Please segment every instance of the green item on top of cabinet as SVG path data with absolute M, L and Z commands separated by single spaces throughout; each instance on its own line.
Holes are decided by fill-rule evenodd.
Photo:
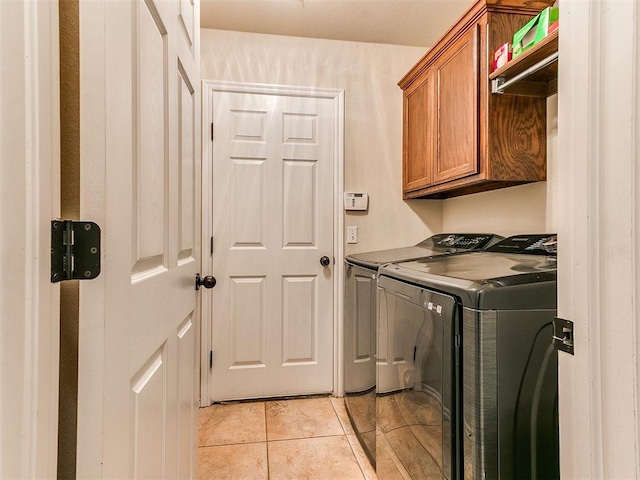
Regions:
M 515 33 L 513 37 L 513 58 L 523 53 L 529 48 L 543 39 L 548 35 L 550 26 L 559 19 L 559 7 L 547 7 Z

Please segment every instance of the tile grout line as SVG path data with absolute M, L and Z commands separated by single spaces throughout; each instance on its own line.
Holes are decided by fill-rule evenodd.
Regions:
M 359 459 L 358 460 L 358 456 L 355 451 L 351 441 L 350 442 L 348 438 L 346 438 L 348 444 L 355 458 L 357 464 L 361 472 L 363 480 L 367 478 L 367 477 Z M 358 441 L 357 437 L 353 436 L 355 437 L 355 441 L 358 442 Z M 346 434 L 345 437 L 349 437 Z
M 401 406 L 400 405 L 397 400 L 397 398 L 394 394 L 393 397 L 392 395 L 393 401 L 397 409 L 404 421 L 407 426 L 408 424 L 408 422 L 406 417 L 402 410 Z
M 336 409 L 334 402 L 330 401 L 332 407 L 340 425 L 344 433 L 345 439 L 347 442 L 362 475 L 363 480 L 367 478 L 362 466 L 354 449 L 351 441 L 349 441 L 348 434 L 346 430 L 342 420 L 339 414 Z M 357 436 L 355 436 L 355 441 L 358 442 Z M 339 396 L 335 398 L 340 398 Z
M 252 445 L 257 444 L 268 443 L 265 441 L 252 441 L 250 442 L 246 442 L 228 443 L 220 444 L 206 445 L 202 445 L 197 448 L 212 448 L 230 446 L 235 446 Z
M 287 438 L 270 440 L 266 443 L 288 442 L 289 441 L 301 441 L 317 439 L 325 438 L 342 437 L 347 437 L 348 434 L 343 433 L 339 434 L 329 435 L 317 435 L 309 437 L 303 437 Z
M 340 426 L 341 426 L 343 432 L 346 436 L 347 433 L 345 429 L 341 418 L 337 411 L 333 401 L 332 402 L 330 397 L 329 402 L 336 417 Z M 334 398 L 338 398 L 340 397 L 336 397 Z
M 268 430 L 267 411 L 266 413 L 267 407 L 267 402 L 263 402 L 264 415 L 265 429 L 265 446 L 266 450 L 267 470 L 267 480 L 271 479 L 270 478 L 271 473 L 269 455 L 269 447 Z
M 409 431 L 413 437 L 423 449 L 430 458 L 437 464 L 437 462 L 433 456 L 422 443 L 415 433 L 411 427 L 418 426 L 422 426 L 421 424 L 417 423 L 410 423 L 407 419 L 406 415 L 404 414 L 400 405 L 398 402 L 399 397 L 393 396 L 393 401 L 395 404 L 397 409 L 404 421 L 405 425 L 401 427 L 397 427 L 388 431 L 387 434 L 398 429 L 402 428 L 407 427 Z M 430 425 L 428 424 L 423 426 L 440 426 L 444 430 L 443 422 L 438 425 Z M 395 449 L 389 442 L 389 444 L 396 454 Z M 384 431 L 382 435 L 385 435 Z M 397 459 L 400 459 L 399 455 Z

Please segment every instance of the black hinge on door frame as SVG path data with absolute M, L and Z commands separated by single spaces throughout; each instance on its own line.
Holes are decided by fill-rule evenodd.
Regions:
M 210 126 L 211 134 L 211 139 L 213 142 L 214 138 L 214 126 L 213 121 Z
M 213 365 L 213 352 L 214 351 L 210 350 L 209 357 L 209 368 L 211 369 Z
M 51 282 L 55 283 L 65 280 L 87 280 L 96 278 L 100 273 L 101 269 L 100 228 L 96 223 L 87 221 L 53 220 L 51 224 Z
M 562 318 L 555 317 L 553 321 L 553 344 L 556 349 L 574 355 L 574 326 L 573 322 Z

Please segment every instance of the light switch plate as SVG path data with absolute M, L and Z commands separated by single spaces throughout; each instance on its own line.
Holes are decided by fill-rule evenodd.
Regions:
M 347 244 L 354 244 L 358 243 L 358 227 L 356 226 L 347 226 Z

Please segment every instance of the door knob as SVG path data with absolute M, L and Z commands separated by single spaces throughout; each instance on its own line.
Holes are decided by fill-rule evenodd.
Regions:
M 330 265 L 331 261 L 329 257 L 327 256 L 322 256 L 320 260 L 320 264 L 325 267 Z
M 202 278 L 198 272 L 196 275 L 195 283 L 195 287 L 198 291 L 201 285 L 208 289 L 214 288 L 217 282 L 214 276 L 209 275 Z

